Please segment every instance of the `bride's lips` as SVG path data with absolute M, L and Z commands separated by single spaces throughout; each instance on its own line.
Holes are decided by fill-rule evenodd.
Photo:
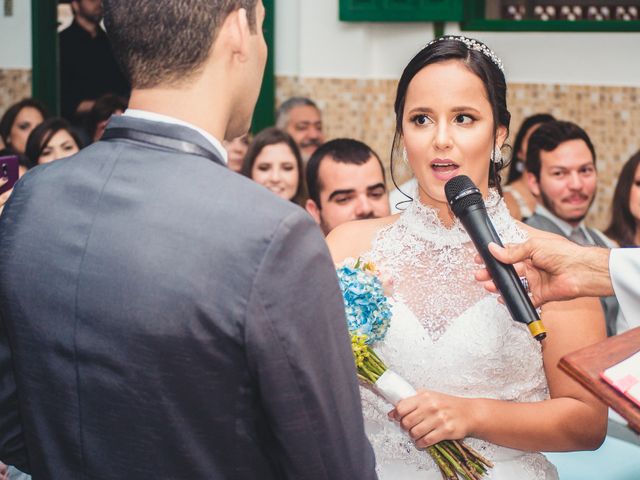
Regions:
M 430 167 L 435 177 L 439 180 L 443 181 L 447 181 L 453 177 L 459 174 L 458 172 L 460 167 L 457 163 L 449 159 L 444 159 L 436 158 L 430 162 Z

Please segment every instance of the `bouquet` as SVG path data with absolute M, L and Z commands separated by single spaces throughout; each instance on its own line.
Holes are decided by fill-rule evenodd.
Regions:
M 345 306 L 348 329 L 351 336 L 351 344 L 358 376 L 363 383 L 372 386 L 374 390 L 394 406 L 401 400 L 417 393 L 413 387 L 400 376 L 388 368 L 372 348 L 372 344 L 385 338 L 392 316 L 391 308 L 380 273 L 371 262 L 363 262 L 359 259 L 346 261 L 337 271 Z M 445 480 L 480 480 L 493 464 L 461 441 L 445 440 L 427 448 L 428 454 L 433 458 Z

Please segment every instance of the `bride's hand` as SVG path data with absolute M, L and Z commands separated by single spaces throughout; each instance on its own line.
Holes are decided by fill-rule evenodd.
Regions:
M 424 390 L 420 390 L 415 396 L 409 397 L 400 401 L 393 410 L 389 413 L 389 417 L 399 422 L 403 429 L 408 432 L 418 448 L 425 448 L 444 440 L 457 440 L 468 436 L 472 429 L 472 410 L 469 404 L 471 399 L 462 398 Z

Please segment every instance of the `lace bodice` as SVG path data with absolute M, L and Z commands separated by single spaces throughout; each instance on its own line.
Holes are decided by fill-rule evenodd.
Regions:
M 391 325 L 385 339 L 373 346 L 388 366 L 402 376 L 417 389 L 423 388 L 458 396 L 492 398 L 517 402 L 538 401 L 548 398 L 548 389 L 542 363 L 541 346 L 531 336 L 526 326 L 513 321 L 505 308 L 474 279 L 474 248 L 465 230 L 457 220 L 451 228 L 445 228 L 432 208 L 414 200 L 395 222 L 381 229 L 374 240 L 371 251 L 363 256 L 375 262 L 379 270 L 393 279 L 395 300 Z M 391 406 L 373 392 L 362 388 L 363 407 L 368 434 L 376 452 L 379 469 L 389 462 L 411 463 L 419 469 L 438 471 L 426 453 L 417 450 L 405 432 L 386 418 Z M 496 446 L 480 440 L 468 439 L 469 443 L 494 461 L 518 459 L 521 467 L 532 474 L 521 478 L 542 479 L 554 478 L 553 468 L 541 454 L 529 454 Z M 486 202 L 488 213 L 503 242 L 516 242 L 524 239 L 524 234 L 510 216 L 504 203 L 496 192 L 492 192 Z

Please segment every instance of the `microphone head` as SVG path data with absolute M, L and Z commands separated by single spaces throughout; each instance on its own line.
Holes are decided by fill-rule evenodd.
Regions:
M 444 189 L 446 197 L 456 218 L 469 207 L 473 205 L 484 204 L 480 191 L 469 177 L 465 175 L 460 175 L 450 179 L 445 185 Z

